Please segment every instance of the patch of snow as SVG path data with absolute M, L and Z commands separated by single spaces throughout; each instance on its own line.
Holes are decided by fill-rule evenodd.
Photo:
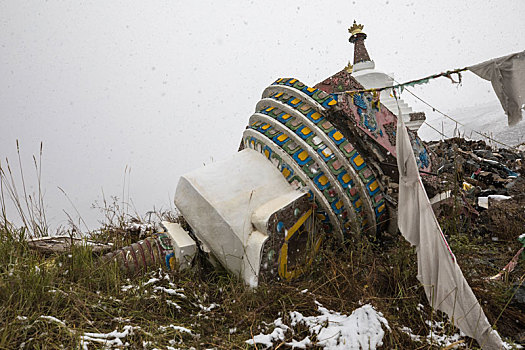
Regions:
M 206 312 L 208 312 L 215 308 L 220 306 L 219 304 L 213 303 L 211 304 L 209 305 L 211 306 L 206 307 L 201 304 L 198 304 L 199 308 L 202 310 Z
M 274 322 L 275 327 L 272 333 L 268 334 L 260 334 L 245 342 L 249 344 L 261 344 L 267 348 L 273 346 L 276 341 L 284 341 L 287 330 L 293 334 L 293 328 L 297 325 L 304 325 L 308 327 L 311 335 L 315 335 L 318 340 L 315 345 L 321 346 L 328 350 L 351 349 L 376 349 L 376 347 L 381 346 L 384 333 L 383 327 L 390 330 L 388 323 L 381 313 L 376 311 L 371 304 L 367 304 L 353 311 L 351 315 L 345 315 L 325 308 L 317 302 L 319 312 L 322 314 L 318 316 L 304 316 L 300 313 L 295 311 L 290 312 L 291 328 L 282 323 L 282 318 L 278 318 Z M 298 348 L 304 349 L 308 346 L 313 345 L 309 337 L 307 337 L 300 341 L 294 340 L 286 345 Z
M 129 290 L 134 288 L 134 286 L 132 285 L 123 285 L 125 286 L 121 286 L 121 291 L 123 292 L 127 292 Z
M 171 300 L 167 299 L 169 300 L 166 300 L 166 303 L 169 305 L 173 306 L 178 310 L 182 308 L 176 303 Z
M 146 286 L 150 284 L 155 283 L 161 280 L 157 278 L 151 278 L 151 279 L 144 283 L 143 286 Z
M 155 226 L 153 224 L 149 223 L 144 223 L 130 222 L 124 225 L 124 230 L 137 231 L 141 233 L 146 233 L 144 232 L 155 230 Z
M 412 330 L 408 327 L 402 327 L 398 329 L 409 336 L 414 341 L 421 342 L 425 342 L 431 345 L 434 345 L 440 348 L 446 347 L 451 345 L 461 340 L 465 336 L 462 332 L 451 334 L 446 334 L 444 322 L 440 321 L 432 321 L 428 320 L 424 322 L 431 328 L 427 336 L 422 336 L 414 334 Z M 458 343 L 455 347 L 466 347 L 466 343 Z
M 354 310 L 350 316 L 344 315 L 327 309 L 321 306 L 317 307 L 322 315 L 306 317 L 297 312 L 291 312 L 292 326 L 296 323 L 304 323 L 310 328 L 310 332 L 317 335 L 318 345 L 324 346 L 327 349 L 363 349 L 367 348 L 374 349 L 378 346 L 382 345 L 382 339 L 384 335 L 383 326 L 390 330 L 387 320 L 369 304 L 367 304 L 355 310 Z
M 246 341 L 247 344 L 253 345 L 257 344 L 261 344 L 268 348 L 272 347 L 275 341 L 282 342 L 285 338 L 285 334 L 289 327 L 282 323 L 282 318 L 277 318 L 274 322 L 275 327 L 272 333 L 268 334 L 263 334 L 261 333 Z
M 155 288 L 154 286 L 154 291 L 162 291 L 170 295 L 176 296 L 186 299 L 184 298 L 188 298 L 184 294 L 180 293 L 181 289 L 175 289 L 167 288 L 160 286 L 156 286 Z
M 306 348 L 312 345 L 312 343 L 309 337 L 308 336 L 303 339 L 304 340 L 298 341 L 292 339 L 292 341 L 287 343 L 285 344 L 293 349 L 297 348 L 298 349 L 308 349 Z
M 106 347 L 111 347 L 116 346 L 121 347 L 130 345 L 127 343 L 123 343 L 122 339 L 127 337 L 129 335 L 133 334 L 133 326 L 129 325 L 123 326 L 123 331 L 119 332 L 115 330 L 109 333 L 91 333 L 87 332 L 80 336 L 80 342 L 83 348 L 84 349 L 88 349 L 88 345 L 93 342 L 94 343 L 98 343 L 103 345 Z
M 65 322 L 62 321 L 55 317 L 51 316 L 45 316 L 43 315 L 39 317 L 39 318 L 43 319 L 60 324 L 60 325 L 65 327 L 66 326 Z
M 169 328 L 176 330 L 176 331 L 188 333 L 188 334 L 193 335 L 192 331 L 190 329 L 180 326 L 178 326 L 171 324 L 167 326 L 161 326 L 158 328 L 162 331 L 166 331 Z
M 403 327 L 399 328 L 399 330 L 406 334 L 410 336 L 410 338 L 414 341 L 420 342 L 421 341 L 421 337 L 422 336 L 413 334 L 413 332 L 411 328 L 407 327 Z
M 519 344 L 510 344 L 504 341 L 503 340 L 503 345 L 506 350 L 517 349 L 524 349 L 522 348 L 524 347 Z

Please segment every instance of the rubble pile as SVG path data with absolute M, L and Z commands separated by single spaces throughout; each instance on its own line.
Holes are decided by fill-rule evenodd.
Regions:
M 525 152 L 518 150 L 512 150 L 503 148 L 495 150 L 482 141 L 473 141 L 460 138 L 453 138 L 443 141 L 429 142 L 428 147 L 435 155 L 433 174 L 422 177 L 427 192 L 436 213 L 439 217 L 458 215 L 466 222 L 472 223 L 466 227 L 471 233 L 486 234 L 503 239 L 514 239 L 525 231 L 525 180 L 523 176 L 525 172 Z

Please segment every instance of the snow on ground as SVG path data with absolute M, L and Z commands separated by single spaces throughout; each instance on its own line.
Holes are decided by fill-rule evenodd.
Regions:
M 165 293 L 173 296 L 177 296 L 182 298 L 186 298 L 186 295 L 179 293 L 181 291 L 178 289 L 166 288 L 161 286 L 157 286 L 152 290 L 157 291 L 161 291 Z
M 77 330 L 68 327 L 65 322 L 53 316 L 43 315 L 38 319 L 57 324 L 68 329 L 68 331 L 79 336 L 81 345 L 83 349 L 89 349 L 91 345 L 102 346 L 106 349 L 119 348 L 130 346 L 129 342 L 126 342 L 126 338 L 133 334 L 134 330 L 139 330 L 140 326 L 133 326 L 129 324 L 123 326 L 122 331 L 116 329 L 110 333 L 87 332 L 83 333 Z M 135 285 L 131 284 L 120 287 L 123 292 L 127 292 L 131 290 L 135 290 L 149 286 L 153 286 L 153 291 L 161 291 L 169 295 L 183 299 L 187 299 L 186 295 L 182 294 L 185 290 L 181 288 L 176 288 L 175 284 L 171 281 L 170 275 L 161 269 L 153 273 L 151 278 L 146 282 L 141 285 Z M 198 336 L 186 327 L 170 324 L 166 326 L 159 326 L 160 330 L 165 331 L 172 329 L 181 333 L 186 333 L 194 336 Z M 207 307 L 200 304 L 191 303 L 195 307 L 199 307 L 202 312 L 208 312 L 220 305 L 212 303 Z M 112 319 L 120 323 L 130 323 L 132 319 L 119 317 Z M 168 280 L 170 288 L 154 285 L 164 280 Z M 172 305 L 180 310 L 180 306 L 172 300 L 166 299 L 167 303 Z M 18 319 L 24 321 L 28 318 L 24 316 L 18 316 Z M 176 345 L 174 339 L 172 345 Z
M 44 319 L 49 321 L 54 322 L 60 325 L 65 327 L 66 325 L 64 321 L 60 320 L 53 316 L 47 316 L 43 315 L 39 317 L 41 318 L 39 319 Z
M 87 350 L 89 344 L 95 344 L 104 345 L 105 348 L 128 346 L 130 343 L 124 343 L 122 340 L 133 333 L 133 326 L 129 325 L 124 325 L 122 333 L 115 329 L 114 331 L 107 333 L 98 333 L 86 332 L 81 335 L 77 330 L 68 328 L 65 322 L 53 316 L 42 315 L 39 318 L 46 321 L 55 323 L 67 328 L 72 334 L 80 334 L 80 342 L 82 348 Z
M 444 322 L 432 320 L 433 321 L 428 320 L 424 322 L 429 326 L 430 330 L 428 336 L 422 336 L 414 334 L 412 330 L 408 327 L 402 327 L 398 329 L 409 336 L 414 342 L 425 342 L 431 345 L 437 346 L 440 348 L 445 348 L 449 347 L 454 348 L 466 348 L 465 335 L 456 328 L 454 332 L 447 334 L 445 327 Z M 523 347 L 518 344 L 511 344 L 503 342 L 505 349 L 522 349 Z
M 170 328 L 180 332 L 184 332 L 189 334 L 193 334 L 191 330 L 187 328 L 180 326 L 178 326 L 171 324 L 167 326 L 160 326 L 159 329 L 163 331 L 165 331 Z
M 293 328 L 298 325 L 303 325 L 308 327 L 311 336 L 316 336 L 317 340 L 316 345 L 321 346 L 328 350 L 351 349 L 374 349 L 382 344 L 384 333 L 383 327 L 390 331 L 388 323 L 381 313 L 376 311 L 371 304 L 367 304 L 353 311 L 351 315 L 345 315 L 325 308 L 318 303 L 318 310 L 321 314 L 317 316 L 304 316 L 300 312 L 294 311 L 290 312 L 290 326 L 283 323 L 282 318 L 278 318 L 274 322 L 275 329 L 269 334 L 260 334 L 245 342 L 249 344 L 260 344 L 268 348 L 274 345 L 277 341 L 281 342 L 285 340 L 287 332 L 294 333 Z M 304 349 L 313 344 L 309 335 L 300 341 L 293 339 L 285 344 L 293 348 Z
M 106 347 L 116 347 L 129 346 L 129 343 L 123 343 L 122 340 L 133 333 L 133 329 L 134 327 L 130 325 L 125 325 L 122 332 L 115 330 L 111 332 L 107 333 L 93 333 L 87 332 L 80 336 L 80 342 L 83 348 L 83 349 L 87 350 L 89 344 L 93 343 L 97 343 Z
M 422 336 L 414 334 L 412 330 L 408 327 L 401 327 L 400 330 L 410 336 L 411 339 L 418 342 L 426 342 L 429 344 L 437 346 L 441 348 L 449 346 L 460 341 L 465 336 L 460 332 L 455 332 L 452 334 L 446 334 L 444 327 L 444 323 L 437 321 L 430 321 L 428 320 L 425 322 L 430 328 L 429 334 L 426 336 Z M 467 345 L 462 342 L 457 344 L 457 347 L 464 347 Z

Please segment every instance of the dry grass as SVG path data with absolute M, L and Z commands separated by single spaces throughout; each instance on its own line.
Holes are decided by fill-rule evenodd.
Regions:
M 122 339 L 134 348 L 194 348 L 245 349 L 250 347 L 244 342 L 260 332 L 272 332 L 271 322 L 280 316 L 286 321 L 289 311 L 298 311 L 306 315 L 317 315 L 315 301 L 330 309 L 349 314 L 363 303 L 371 303 L 388 318 L 392 331 L 385 334 L 383 349 L 407 349 L 438 348 L 425 342 L 415 342 L 399 329 L 404 326 L 411 328 L 414 333 L 425 337 L 431 331 L 425 320 L 448 321 L 429 309 L 422 287 L 415 278 L 417 268 L 414 251 L 400 236 L 390 237 L 379 247 L 362 238 L 342 249 L 337 242 L 327 242 L 307 275 L 290 283 L 276 282 L 262 283 L 257 290 L 249 290 L 239 280 L 223 271 L 215 269 L 202 260 L 200 269 L 182 272 L 154 271 L 129 279 L 113 264 L 100 265 L 88 247 L 75 247 L 70 254 L 44 257 L 28 249 L 23 232 L 1 230 L 0 236 L 0 348 L 78 348 L 81 344 L 81 336 L 86 332 L 108 333 L 115 330 L 122 331 L 127 324 L 133 326 L 133 332 Z M 504 336 L 511 336 L 524 325 L 523 311 L 509 302 L 511 283 L 517 275 L 505 282 L 487 283 L 469 273 L 475 265 L 479 275 L 489 275 L 497 269 L 482 268 L 469 254 L 481 254 L 480 242 L 451 239 L 452 244 L 468 278 L 477 296 L 481 298 L 489 318 Z M 157 287 L 177 290 L 186 297 L 168 294 Z M 307 330 L 296 329 L 294 339 L 306 336 Z M 191 330 L 192 334 L 173 329 L 170 325 L 186 327 Z M 65 324 L 60 324 L 43 316 L 54 316 Z M 454 334 L 455 330 L 446 325 L 444 333 Z M 468 347 L 476 348 L 475 342 L 469 342 Z M 159 280 L 147 284 L 153 277 Z M 203 310 L 214 305 L 210 310 Z
M 101 264 L 88 246 L 77 246 L 68 254 L 43 256 L 29 249 L 25 239 L 29 237 L 44 234 L 47 228 L 43 214 L 26 214 L 32 207 L 21 197 L 15 197 L 25 216 L 24 226 L 16 228 L 9 222 L 5 212 L 5 199 L 16 193 L 7 171 L 2 173 L 1 210 L 4 219 L 0 223 L 0 349 L 26 348 L 30 349 L 79 348 L 85 345 L 89 348 L 104 348 L 103 344 L 82 337 L 88 332 L 96 333 L 127 332 L 121 339 L 133 349 L 186 348 L 249 349 L 245 341 L 262 332 L 267 333 L 273 331 L 272 322 L 280 316 L 287 323 L 290 310 L 317 316 L 317 302 L 332 310 L 348 314 L 363 304 L 370 303 L 385 316 L 392 328 L 383 339 L 384 349 L 438 349 L 438 344 L 426 341 L 431 329 L 427 321 L 444 321 L 441 333 L 451 335 L 457 332 L 442 315 L 430 309 L 422 288 L 416 278 L 417 268 L 415 252 L 401 236 L 384 235 L 380 243 L 373 243 L 364 237 L 356 237 L 344 247 L 337 240 L 327 240 L 307 273 L 298 280 L 288 283 L 277 281 L 264 282 L 255 290 L 247 289 L 241 281 L 222 270 L 214 268 L 201 258 L 195 269 L 179 272 L 156 270 L 134 277 L 125 276 L 114 263 Z M 441 223 L 466 277 L 482 304 L 489 319 L 504 337 L 514 337 L 525 329 L 525 315 L 522 307 L 512 302 L 512 285 L 525 279 L 525 263 L 522 259 L 515 272 L 499 282 L 487 282 L 483 278 L 496 274 L 508 261 L 520 245 L 514 240 L 493 241 L 477 234 L 455 217 L 441 217 Z M 132 216 L 114 201 L 103 205 L 105 224 L 89 238 L 114 243 L 116 247 L 129 244 L 141 236 L 130 234 L 129 225 Z M 294 338 L 299 340 L 308 335 L 307 328 L 295 327 Z M 400 330 L 408 326 L 422 341 L 415 341 Z M 467 348 L 477 348 L 476 342 L 466 339 Z M 287 348 L 283 342 L 275 347 Z M 187 328 L 191 334 L 182 330 L 178 326 Z M 284 341 L 291 341 L 291 332 Z

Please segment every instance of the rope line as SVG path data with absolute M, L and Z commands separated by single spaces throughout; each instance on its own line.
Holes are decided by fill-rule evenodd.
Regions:
M 433 106 L 428 103 L 408 89 L 404 89 L 420 101 L 429 107 L 434 111 L 462 126 L 466 128 L 466 125 L 453 118 L 446 114 L 447 113 L 442 112 Z M 515 146 L 511 146 L 495 139 L 486 134 L 485 134 L 474 129 L 471 131 L 494 142 L 502 145 L 508 148 L 512 149 L 516 149 L 516 147 Z M 448 137 L 445 135 L 437 130 L 425 121 L 426 124 L 439 133 L 443 136 Z
M 451 70 L 437 74 L 434 74 L 423 78 L 412 80 L 404 83 L 400 83 L 394 79 L 395 85 L 377 88 L 354 90 L 332 93 L 332 95 L 350 94 L 351 95 L 358 93 L 363 93 L 370 92 L 374 93 L 389 89 L 392 89 L 393 94 L 397 101 L 396 89 L 399 89 L 399 94 L 406 90 L 420 101 L 440 114 L 445 117 L 466 128 L 466 125 L 451 117 L 443 112 L 442 112 L 406 88 L 406 86 L 412 86 L 420 84 L 428 83 L 430 79 L 435 79 L 441 77 L 448 77 L 453 83 L 460 84 L 462 79 L 461 76 L 461 72 L 468 70 L 468 67 Z M 504 146 L 511 149 L 516 149 L 516 146 L 511 146 L 495 139 L 487 134 L 478 131 L 472 128 L 472 132 L 473 132 L 493 142 Z M 444 137 L 448 137 L 447 136 L 425 121 L 424 123 Z M 452 78 L 452 74 L 458 74 L 458 81 L 456 81 Z
M 423 123 L 425 124 L 438 133 L 442 136 L 446 138 L 448 138 L 450 137 L 444 134 L 444 133 L 440 131 L 436 128 L 430 124 L 426 121 Z
M 352 94 L 366 92 L 382 91 L 388 89 L 395 89 L 399 88 L 403 89 L 407 86 L 411 86 L 419 84 L 427 83 L 429 80 L 434 79 L 441 77 L 446 77 L 450 79 L 454 83 L 461 83 L 461 76 L 460 72 L 468 70 L 468 67 L 451 70 L 437 74 L 435 74 L 422 78 L 409 81 L 404 83 L 400 83 L 396 81 L 396 85 L 380 87 L 380 88 L 363 89 L 357 90 L 352 90 L 332 93 L 333 95 L 346 94 Z M 453 74 L 458 74 L 458 81 L 456 81 L 450 76 Z

